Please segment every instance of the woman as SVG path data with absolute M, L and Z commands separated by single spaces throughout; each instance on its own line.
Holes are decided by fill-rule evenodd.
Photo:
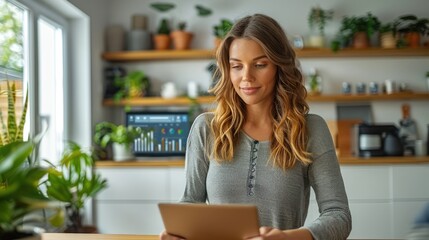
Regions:
M 308 114 L 309 108 L 305 101 L 306 93 L 301 72 L 297 67 L 295 54 L 281 26 L 273 19 L 264 15 L 256 14 L 241 19 L 234 25 L 217 51 L 217 60 L 220 78 L 212 90 L 216 97 L 217 106 L 213 113 L 203 113 L 195 120 L 189 135 L 186 158 L 186 186 L 182 202 L 221 204 L 225 203 L 241 203 L 257 205 L 261 224 L 260 235 L 256 239 L 346 239 L 351 230 L 351 216 L 349 211 L 347 198 L 334 147 L 326 123 L 319 116 Z M 321 216 L 307 226 L 303 227 L 309 206 L 310 186 L 314 189 Z M 174 237 L 163 232 L 160 239 L 174 239 Z

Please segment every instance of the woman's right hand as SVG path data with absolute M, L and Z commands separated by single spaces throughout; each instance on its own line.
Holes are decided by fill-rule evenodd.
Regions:
M 171 235 L 169 234 L 164 230 L 161 234 L 160 232 L 159 239 L 162 240 L 184 240 L 186 239 L 178 236 Z

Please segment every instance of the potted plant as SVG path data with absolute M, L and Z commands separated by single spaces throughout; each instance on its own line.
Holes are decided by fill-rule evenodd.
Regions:
M 343 17 L 338 35 L 341 36 L 343 42 L 351 43 L 354 48 L 365 48 L 369 47 L 369 38 L 375 34 L 379 29 L 381 24 L 377 17 L 368 12 L 366 15 L 362 16 Z
M 94 142 L 104 149 L 110 144 L 112 144 L 113 152 L 113 160 L 120 161 L 128 160 L 133 159 L 132 147 L 134 142 L 134 139 L 140 135 L 142 130 L 131 126 L 126 126 L 119 124 L 118 125 L 107 121 L 98 123 L 95 127 Z
M 157 32 L 158 33 L 154 35 L 153 41 L 154 40 L 155 49 L 158 50 L 165 50 L 169 48 L 171 40 L 170 39 L 170 34 L 171 30 L 169 24 L 169 20 L 166 18 L 162 18 L 159 25 Z M 169 3 L 152 3 L 150 6 L 154 9 L 162 13 L 167 12 L 176 7 L 174 6 L 176 5 Z
M 429 36 L 429 19 L 425 18 L 419 18 L 414 15 L 408 14 L 410 15 L 404 15 L 399 17 L 394 23 L 394 31 L 400 33 L 402 37 L 407 41 L 408 46 L 415 48 L 420 46 L 420 42 L 421 36 Z
M 98 232 L 94 226 L 84 226 L 82 222 L 83 218 L 83 208 L 88 199 L 93 197 L 102 190 L 107 187 L 107 182 L 92 170 L 95 162 L 95 158 L 91 150 L 85 150 L 77 144 L 73 142 L 68 142 L 60 160 L 59 166 L 52 166 L 48 173 L 48 178 L 46 182 L 46 191 L 49 198 L 65 203 L 66 214 L 67 218 L 67 226 L 64 232 L 83 233 L 89 233 Z
M 229 31 L 232 27 L 233 23 L 231 20 L 225 19 L 221 19 L 219 23 L 219 24 L 213 26 L 213 33 L 215 37 L 215 48 L 217 49 L 221 42 L 225 37 Z
M 177 29 L 170 33 L 170 29 L 168 27 L 168 22 L 166 19 L 162 19 L 158 33 L 162 32 L 164 34 L 170 34 L 170 38 L 171 38 L 173 43 L 174 49 L 178 50 L 182 50 L 189 49 L 191 42 L 193 38 L 193 33 L 186 30 L 187 25 L 185 21 L 180 21 L 177 25 Z M 175 5 L 170 3 L 152 3 L 151 7 L 161 12 L 166 12 L 176 7 Z M 196 5 L 195 7 L 197 11 L 198 16 L 209 16 L 212 12 L 211 10 L 201 5 Z
M 0 239 L 4 240 L 9 239 L 17 239 L 36 235 L 36 233 L 23 230 L 22 227 L 25 224 L 44 221 L 35 216 L 29 217 L 32 213 L 52 206 L 49 201 L 44 195 L 39 188 L 39 184 L 44 176 L 47 174 L 47 169 L 34 165 L 29 165 L 29 159 L 35 147 L 35 143 L 31 140 L 26 142 L 12 142 L 0 147 L 0 226 Z M 59 217 L 62 214 L 58 213 Z
M 381 47 L 387 49 L 396 48 L 396 36 L 395 36 L 393 23 L 385 23 L 380 26 L 380 39 Z
M 310 12 L 308 16 L 308 21 L 310 28 L 312 31 L 312 33 L 309 38 L 309 45 L 312 47 L 323 47 L 324 45 L 324 34 L 325 36 L 324 30 L 326 25 L 328 21 L 332 20 L 333 16 L 333 11 L 331 10 L 327 10 L 323 9 L 318 6 L 316 7 L 311 8 Z
M 150 81 L 143 71 L 137 70 L 129 73 L 122 77 L 118 76 L 115 80 L 115 84 L 118 88 L 118 91 L 114 94 L 114 99 L 119 100 L 125 98 L 129 98 L 142 97 L 148 94 L 150 89 Z
M 115 77 L 114 84 L 117 89 L 114 94 L 113 98 L 115 102 L 119 102 L 123 99 L 143 97 L 148 95 L 150 91 L 150 85 L 151 87 L 150 81 L 143 71 L 137 70 L 129 73 L 122 77 L 119 75 Z M 131 108 L 127 105 L 125 110 L 127 111 Z
M 7 81 L 7 90 L 1 90 L 0 95 L 7 95 L 8 112 L 7 125 L 0 110 L 0 118 L 2 126 L 2 130 L 0 134 L 0 239 L 18 239 L 24 237 L 35 236 L 34 239 L 39 239 L 36 233 L 22 229 L 22 225 L 38 222 L 44 222 L 36 215 L 30 215 L 33 213 L 40 210 L 53 207 L 50 201 L 40 190 L 39 185 L 43 177 L 47 174 L 48 170 L 37 165 L 32 153 L 40 139 L 39 136 L 32 140 L 24 142 L 22 137 L 28 101 L 26 96 L 21 119 L 17 125 L 15 103 L 16 91 L 15 84 L 10 85 Z M 62 221 L 61 215 L 62 215 L 61 209 L 57 209 L 57 213 L 51 216 L 50 223 L 55 226 L 61 225 Z
M 173 31 L 170 35 L 173 42 L 174 49 L 178 50 L 182 50 L 189 49 L 193 36 L 194 35 L 190 32 L 186 31 L 186 22 L 182 22 L 184 21 L 178 23 L 178 27 L 177 30 Z

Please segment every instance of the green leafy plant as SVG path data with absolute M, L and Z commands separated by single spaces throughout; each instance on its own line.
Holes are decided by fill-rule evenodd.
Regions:
M 187 25 L 187 23 L 182 21 L 183 22 L 179 22 L 178 25 L 178 27 L 177 27 L 179 31 L 184 31 L 186 29 Z
M 368 12 L 365 16 L 346 16 L 342 18 L 340 29 L 336 37 L 335 41 L 339 42 L 341 45 L 346 46 L 351 43 L 355 33 L 360 32 L 365 32 L 370 38 L 374 33 L 380 29 L 381 23 L 377 17 Z M 334 51 L 334 47 L 337 47 L 338 43 L 330 46 Z
M 221 39 L 225 38 L 225 37 L 232 27 L 233 26 L 233 22 L 227 19 L 221 19 L 219 24 L 213 26 L 213 33 L 216 37 Z
M 429 19 L 425 18 L 419 18 L 414 15 L 408 14 L 409 15 L 404 15 L 395 20 L 394 24 L 394 28 L 395 32 L 403 33 L 416 32 L 420 33 L 421 35 L 425 36 L 429 35 Z
M 171 3 L 153 3 L 149 5 L 154 9 L 162 13 L 168 12 L 173 9 L 175 8 L 175 4 Z M 171 30 L 168 19 L 164 18 L 162 18 L 158 28 L 158 34 L 170 34 Z M 195 7 L 198 16 L 203 17 L 208 16 L 212 14 L 212 10 L 201 5 L 196 4 Z M 178 29 L 182 31 L 185 30 L 186 26 L 187 26 L 185 22 L 184 21 L 180 21 L 178 25 L 177 24 Z
M 30 165 L 28 160 L 36 145 L 33 141 L 23 142 L 17 142 L 13 142 L 0 146 L 0 235 L 0 239 L 16 239 L 12 237 L 21 235 L 19 227 L 26 223 L 39 222 L 43 220 L 32 217 L 27 217 L 30 213 L 50 207 L 49 201 L 39 189 L 39 184 L 41 180 L 47 173 L 47 169 L 34 165 Z
M 115 80 L 115 85 L 118 89 L 114 96 L 114 100 L 118 101 L 125 98 L 134 97 L 141 97 L 145 95 L 149 92 L 150 86 L 150 81 L 143 71 L 138 70 L 127 74 L 123 77 L 118 76 Z
M 161 21 L 157 31 L 158 34 L 162 34 L 169 35 L 171 31 L 171 28 L 170 28 L 168 19 L 164 18 L 162 19 L 161 20 Z
M 7 80 L 7 89 L 5 90 L 0 89 L 0 95 L 7 95 L 7 105 L 8 103 L 7 112 L 8 112 L 7 116 L 7 120 L 4 119 L 2 111 L 0 111 L 0 120 L 1 126 L 0 131 L 1 129 L 0 136 L 0 146 L 2 146 L 9 143 L 23 140 L 23 133 L 26 115 L 28 104 L 28 93 L 26 93 L 25 100 L 23 108 L 21 117 L 18 122 L 16 111 L 16 94 L 17 92 L 15 83 L 10 84 Z
M 83 218 L 82 213 L 85 203 L 89 198 L 93 197 L 102 190 L 107 187 L 107 181 L 93 171 L 93 167 L 95 162 L 95 157 L 91 150 L 84 150 L 77 144 L 73 142 L 68 142 L 60 160 L 59 166 L 52 166 L 48 173 L 48 178 L 45 184 L 46 184 L 47 194 L 49 198 L 65 203 L 66 213 L 68 219 L 66 232 L 81 232 L 83 226 L 82 222 Z
M 427 72 L 426 73 L 426 77 L 429 78 L 429 71 Z
M 311 8 L 310 12 L 308 16 L 308 22 L 311 29 L 317 28 L 321 36 L 324 36 L 324 29 L 328 21 L 332 20 L 333 16 L 333 10 L 327 10 L 323 9 L 318 6 L 316 7 Z
M 393 23 L 384 23 L 383 25 L 382 23 L 379 30 L 380 32 L 381 33 L 393 32 L 394 31 L 394 27 Z
M 138 128 L 131 126 L 127 126 L 119 124 L 119 125 L 109 122 L 99 122 L 95 127 L 94 142 L 103 148 L 105 148 L 111 143 L 116 143 L 128 145 L 132 144 L 135 138 L 140 135 L 142 130 Z

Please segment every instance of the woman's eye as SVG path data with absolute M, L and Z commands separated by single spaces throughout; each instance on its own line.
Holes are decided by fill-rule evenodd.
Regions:
M 232 65 L 231 68 L 236 69 L 241 69 L 241 65 Z
M 263 68 L 268 65 L 266 64 L 255 64 L 255 67 L 258 68 Z

